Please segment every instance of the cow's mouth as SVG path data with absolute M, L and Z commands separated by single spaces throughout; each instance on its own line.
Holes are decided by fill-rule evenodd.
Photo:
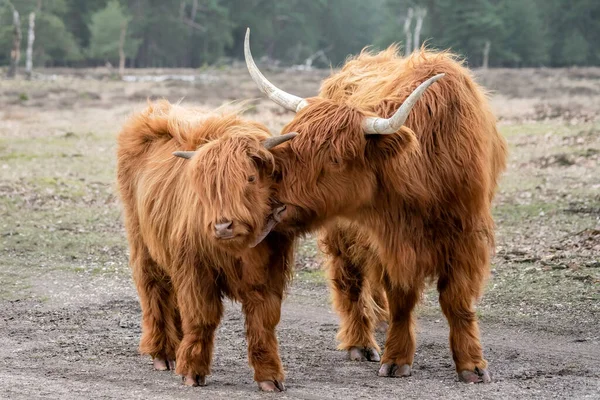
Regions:
M 256 236 L 255 240 L 249 245 L 250 248 L 254 248 L 263 241 L 266 237 L 277 224 L 277 223 L 281 221 L 281 218 L 286 209 L 285 204 L 274 209 L 272 213 L 268 217 L 262 232 Z

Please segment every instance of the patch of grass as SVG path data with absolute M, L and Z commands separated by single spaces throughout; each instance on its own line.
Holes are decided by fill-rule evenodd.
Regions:
M 556 203 L 533 202 L 528 204 L 508 204 L 508 203 L 496 205 L 493 210 L 494 218 L 497 220 L 502 220 L 502 223 L 507 224 L 518 224 L 536 219 L 550 214 L 554 214 L 562 211 L 563 207 Z
M 574 134 L 580 132 L 594 129 L 595 124 L 591 123 L 574 125 L 561 122 L 529 122 L 529 123 L 510 125 L 506 125 L 500 126 L 500 131 L 505 138 L 510 139 L 520 136 L 526 136 L 530 135 L 534 136 L 545 135 L 549 134 L 555 136 L 565 136 Z
M 25 295 L 28 295 L 32 285 L 19 273 L 15 273 L 14 269 L 4 263 L 0 263 L 0 285 L 3 289 L 0 292 L 0 300 L 15 300 L 21 298 Z
M 317 243 L 317 239 L 315 235 L 311 235 L 300 239 L 297 246 L 296 253 L 298 257 L 307 258 L 316 258 L 320 256 L 320 255 Z
M 38 157 L 30 153 L 18 152 L 9 152 L 8 154 L 0 155 L 0 160 L 3 161 L 9 161 L 13 160 L 24 161 L 31 161 L 37 158 Z M 0 151 L 3 150 L 5 149 L 0 149 Z
M 315 270 L 301 270 L 296 273 L 296 279 L 298 279 L 305 283 L 316 285 L 326 285 L 327 279 L 325 273 L 322 269 L 317 269 Z

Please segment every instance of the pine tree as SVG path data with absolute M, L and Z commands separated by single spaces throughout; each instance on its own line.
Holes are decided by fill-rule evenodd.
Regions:
M 89 28 L 90 34 L 90 46 L 86 54 L 93 59 L 107 61 L 116 64 L 119 59 L 119 45 L 122 28 L 128 25 L 131 19 L 127 16 L 117 0 L 111 0 L 104 9 L 98 11 L 92 15 Z M 130 57 L 135 55 L 139 45 L 139 41 L 132 39 L 126 28 L 124 48 L 125 56 Z

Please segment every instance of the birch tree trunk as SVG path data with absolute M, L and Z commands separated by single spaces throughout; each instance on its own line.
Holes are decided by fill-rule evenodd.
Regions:
M 16 76 L 19 60 L 20 62 L 20 46 L 22 37 L 21 33 L 20 16 L 17 10 L 13 8 L 13 46 L 11 52 L 11 56 L 9 69 L 6 77 L 12 78 Z
M 32 75 L 33 61 L 32 59 L 33 55 L 33 46 L 35 38 L 35 13 L 32 11 L 29 15 L 28 38 L 27 44 L 26 57 L 26 73 L 27 79 L 31 79 Z
M 121 29 L 119 43 L 119 73 L 120 77 L 123 77 L 125 70 L 125 65 L 126 57 L 124 48 L 127 30 L 127 21 L 124 21 L 121 26 Z
M 413 8 L 409 8 L 408 11 L 407 15 L 404 21 L 405 46 L 405 56 L 408 56 L 411 52 L 412 38 L 412 34 L 410 29 L 411 23 L 413 16 Z
M 491 46 L 491 44 L 490 40 L 486 40 L 483 51 L 483 55 L 482 68 L 484 69 L 488 69 L 489 59 L 489 54 Z
M 415 29 L 414 34 L 414 41 L 413 50 L 417 50 L 419 49 L 421 44 L 420 41 L 420 34 L 422 29 L 423 21 L 425 17 L 427 14 L 427 8 L 417 7 L 415 11 L 416 21 Z

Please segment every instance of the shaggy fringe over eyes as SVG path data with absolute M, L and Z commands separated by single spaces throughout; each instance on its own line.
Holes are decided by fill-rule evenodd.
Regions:
M 213 206 L 220 209 L 232 204 L 243 204 L 248 202 L 244 190 L 232 190 L 232 188 L 244 188 L 248 183 L 249 174 L 262 171 L 268 174 L 273 174 L 274 162 L 273 155 L 265 149 L 256 134 L 247 132 L 247 127 L 235 127 L 230 133 L 214 144 L 210 143 L 200 148 L 196 159 L 200 168 L 196 168 L 200 182 L 208 200 L 214 203 Z
M 259 195 L 267 196 L 268 189 L 253 191 L 252 199 L 245 196 L 249 173 L 261 168 L 272 168 L 273 156 L 261 146 L 261 141 L 271 136 L 263 125 L 242 119 L 236 112 L 222 109 L 209 112 L 202 109 L 172 105 L 165 100 L 149 104 L 145 110 L 131 117 L 124 127 L 119 139 L 119 157 L 122 173 L 143 174 L 147 196 L 136 199 L 141 207 L 152 207 L 161 223 L 167 220 L 158 216 L 159 210 L 168 210 L 176 215 L 189 215 L 195 219 L 200 211 L 206 218 L 214 219 L 225 211 L 259 228 L 269 206 Z M 172 152 L 177 150 L 198 151 L 197 155 L 189 161 L 173 157 Z M 250 213 L 248 204 L 252 202 L 258 203 Z M 182 226 L 180 230 L 184 232 L 186 228 Z M 176 198 L 185 199 L 177 202 Z

